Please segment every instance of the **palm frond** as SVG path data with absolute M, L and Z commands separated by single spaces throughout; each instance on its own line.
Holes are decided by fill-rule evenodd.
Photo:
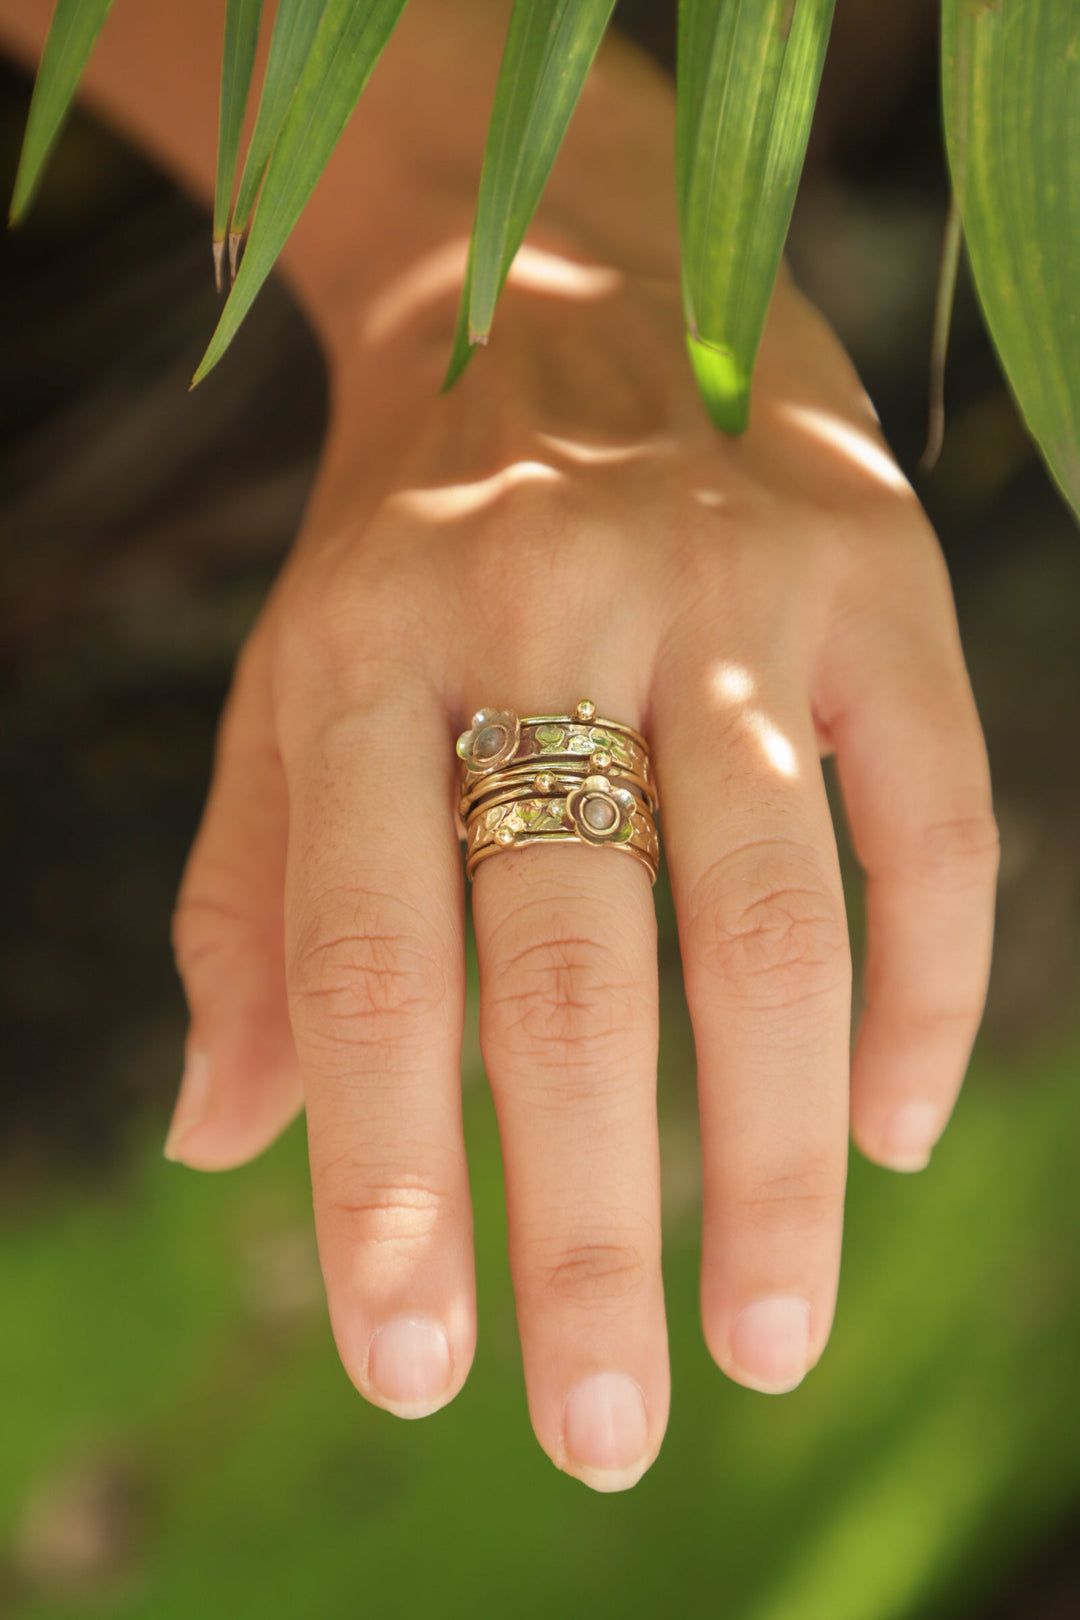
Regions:
M 329 0 L 324 12 L 269 162 L 244 255 L 214 335 L 191 384 L 200 382 L 221 359 L 294 228 L 353 111 L 367 81 L 404 8 L 405 0 Z
M 67 115 L 89 56 L 110 10 L 113 0 L 57 0 L 36 78 L 8 219 L 13 225 L 25 216 L 42 178 L 44 168 Z
M 834 0 L 680 0 L 677 73 L 676 184 L 681 233 L 683 294 L 689 352 L 705 402 L 715 423 L 727 433 L 740 433 L 748 425 L 751 377 L 801 172 L 834 9 Z
M 475 344 L 487 342 L 500 292 L 541 197 L 582 88 L 612 12 L 615 0 L 515 0 L 495 93 L 451 359 L 442 386 L 445 392 L 463 371 Z
M 230 228 L 230 258 L 235 270 L 240 242 L 249 225 L 266 169 L 299 84 L 327 4 L 327 0 L 280 0 L 275 20 L 266 72 L 251 140 L 246 154 Z
M 261 20 L 262 0 L 228 0 L 225 27 L 221 85 L 218 149 L 213 225 L 213 248 L 215 275 L 218 291 L 222 290 L 222 266 L 236 176 L 242 127 L 250 88 Z
M 942 0 L 942 81 L 948 154 L 966 245 L 983 314 L 1023 417 L 1050 470 L 1075 512 L 1080 516 L 1080 299 L 1077 280 L 1080 263 L 1080 3 L 1064 0 Z

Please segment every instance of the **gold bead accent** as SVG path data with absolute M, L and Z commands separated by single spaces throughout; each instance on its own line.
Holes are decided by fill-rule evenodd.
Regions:
M 539 793 L 550 793 L 555 788 L 555 778 L 550 772 L 541 772 L 534 779 L 534 786 Z
M 593 753 L 591 757 L 591 767 L 600 771 L 607 771 L 612 765 L 613 761 L 611 753 L 607 750 L 601 749 Z
M 512 845 L 515 841 L 515 835 L 513 830 L 506 826 L 501 826 L 495 834 L 495 841 L 504 846 Z
M 575 718 L 578 722 L 588 724 L 594 720 L 596 713 L 596 706 L 591 700 L 583 699 L 578 704 L 575 713 Z

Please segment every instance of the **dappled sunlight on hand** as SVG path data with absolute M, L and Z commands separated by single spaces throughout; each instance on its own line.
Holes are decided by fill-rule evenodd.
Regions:
M 458 235 L 438 246 L 401 273 L 372 300 L 363 311 L 360 335 L 364 346 L 371 349 L 389 340 L 413 317 L 443 297 L 460 290 L 464 277 L 469 247 L 468 236 Z M 619 289 L 625 277 L 611 266 L 583 264 L 553 251 L 526 243 L 518 250 L 507 277 L 507 285 L 561 299 L 590 302 L 609 296 Z
M 845 417 L 813 407 L 791 403 L 781 403 L 776 408 L 777 414 L 800 429 L 808 436 L 834 451 L 839 458 L 866 474 L 868 478 L 893 490 L 910 492 L 911 486 L 892 456 L 868 433 L 862 431 Z
M 714 707 L 733 710 L 733 719 L 740 729 L 756 741 L 768 765 L 780 776 L 794 780 L 799 774 L 797 755 L 791 741 L 761 710 L 747 707 L 759 684 L 743 665 L 725 660 L 714 666 L 707 680 L 707 686 L 713 696 Z
M 490 476 L 468 483 L 402 490 L 389 497 L 386 503 L 387 510 L 397 510 L 431 521 L 449 521 L 478 513 L 491 505 L 508 490 L 529 483 L 560 483 L 565 475 L 546 463 L 533 461 L 516 461 Z
M 679 443 L 673 434 L 658 434 L 633 442 L 598 445 L 545 432 L 538 431 L 535 436 L 542 443 L 566 459 L 583 466 L 596 466 L 613 465 L 658 458 L 676 453 Z

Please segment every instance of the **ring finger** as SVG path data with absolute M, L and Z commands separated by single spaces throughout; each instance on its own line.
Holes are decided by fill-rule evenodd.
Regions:
M 657 1454 L 667 1420 L 669 1377 L 660 1257 L 659 1157 L 655 1098 L 658 1018 L 655 915 L 649 874 L 638 861 L 614 850 L 559 844 L 506 851 L 478 865 L 473 890 L 473 912 L 481 980 L 481 1040 L 503 1144 L 510 1253 L 531 1418 L 539 1441 L 557 1465 L 599 1490 L 617 1490 L 634 1484 Z M 615 701 L 610 714 L 624 720 L 630 711 Z

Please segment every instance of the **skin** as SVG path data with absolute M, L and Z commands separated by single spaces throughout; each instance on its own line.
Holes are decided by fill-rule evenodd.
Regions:
M 166 1151 L 196 1169 L 245 1163 L 306 1108 L 317 1233 L 331 1319 L 343 1364 L 363 1396 L 403 1416 L 423 1416 L 449 1401 L 466 1380 L 476 1339 L 472 1227 L 459 1098 L 465 969 L 455 739 L 482 705 L 567 713 L 583 697 L 650 738 L 696 1044 L 704 1179 L 701 1315 L 708 1348 L 724 1373 L 762 1392 L 792 1389 L 823 1353 L 835 1309 L 849 1134 L 868 1158 L 901 1171 L 922 1168 L 953 1107 L 985 1002 L 998 852 L 987 766 L 940 548 L 839 342 L 782 269 L 759 358 L 750 432 L 730 441 L 710 426 L 684 357 L 672 178 L 673 98 L 668 83 L 623 41 L 605 44 L 498 314 L 492 341 L 451 394 L 440 396 L 507 7 L 499 0 L 413 0 L 291 244 L 282 266 L 321 336 L 331 376 L 331 426 L 300 536 L 241 658 L 222 726 L 209 800 L 178 898 L 174 940 L 191 1011 L 188 1063 Z M 503 1141 L 510 1250 L 531 1422 L 555 1464 L 602 1491 L 632 1486 L 659 1452 L 669 1406 L 655 1097 L 658 1020 L 655 916 L 646 870 L 608 851 L 569 845 L 505 852 L 478 868 L 472 899 L 481 981 L 481 1041 Z M 212 189 L 221 4 L 144 0 L 114 13 L 91 69 L 91 98 L 204 199 Z M 833 752 L 867 890 L 866 1011 L 849 1061 L 851 963 L 834 836 L 819 762 Z M 0 36 L 29 60 L 40 46 L 46 5 L 0 0 Z

